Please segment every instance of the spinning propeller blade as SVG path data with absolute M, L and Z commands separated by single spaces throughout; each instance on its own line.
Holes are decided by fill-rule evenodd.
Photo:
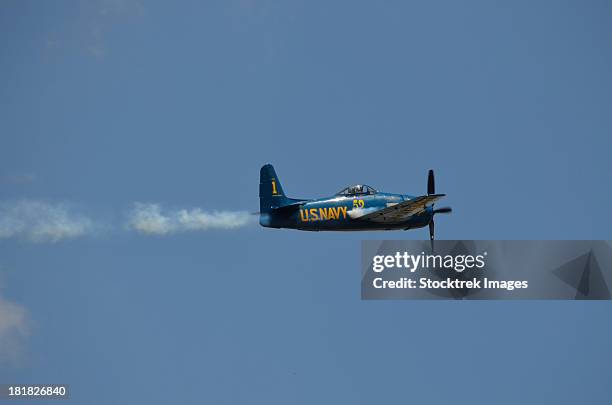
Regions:
M 430 195 L 435 194 L 435 183 L 434 172 L 433 170 L 429 170 L 428 176 L 427 187 L 427 191 L 428 195 Z
M 433 253 L 434 250 L 434 238 L 435 226 L 433 216 L 431 220 L 429 223 L 429 232 L 431 247 Z
M 433 252 L 434 248 L 435 230 L 434 214 L 451 213 L 453 208 L 448 207 L 444 207 L 437 209 L 433 209 L 433 203 L 432 205 L 432 214 L 431 219 L 429 223 L 429 233 L 432 252 Z M 429 170 L 428 174 L 427 185 L 427 191 L 428 195 L 435 194 L 435 178 L 433 170 Z

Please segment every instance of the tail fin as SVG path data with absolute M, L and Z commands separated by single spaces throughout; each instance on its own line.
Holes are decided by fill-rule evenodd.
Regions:
M 269 213 L 272 208 L 277 208 L 292 202 L 285 195 L 280 182 L 272 164 L 265 164 L 260 171 L 260 183 L 259 187 L 260 209 L 260 213 Z

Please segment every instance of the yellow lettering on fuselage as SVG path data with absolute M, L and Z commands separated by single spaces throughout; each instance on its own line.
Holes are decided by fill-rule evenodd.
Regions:
M 343 206 L 341 207 L 325 207 L 305 209 L 300 209 L 300 220 L 303 222 L 310 222 L 332 220 L 336 220 L 341 218 L 346 219 L 347 217 L 347 207 Z
M 319 219 L 319 217 L 317 211 L 319 211 L 315 208 L 311 208 L 310 211 L 310 221 L 318 221 Z

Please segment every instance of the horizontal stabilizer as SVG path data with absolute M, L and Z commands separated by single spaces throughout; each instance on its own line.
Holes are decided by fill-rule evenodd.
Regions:
M 271 208 L 271 212 L 283 213 L 290 212 L 296 210 L 297 210 L 305 203 L 309 201 L 307 200 L 286 199 L 290 201 L 290 203 L 277 207 L 273 207 Z

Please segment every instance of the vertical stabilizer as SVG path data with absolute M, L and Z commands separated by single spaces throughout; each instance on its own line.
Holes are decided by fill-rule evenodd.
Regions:
M 287 204 L 289 199 L 285 195 L 282 187 L 274 168 L 271 164 L 265 164 L 260 171 L 260 183 L 259 187 L 260 209 L 260 213 L 269 213 L 272 208 L 277 208 Z

